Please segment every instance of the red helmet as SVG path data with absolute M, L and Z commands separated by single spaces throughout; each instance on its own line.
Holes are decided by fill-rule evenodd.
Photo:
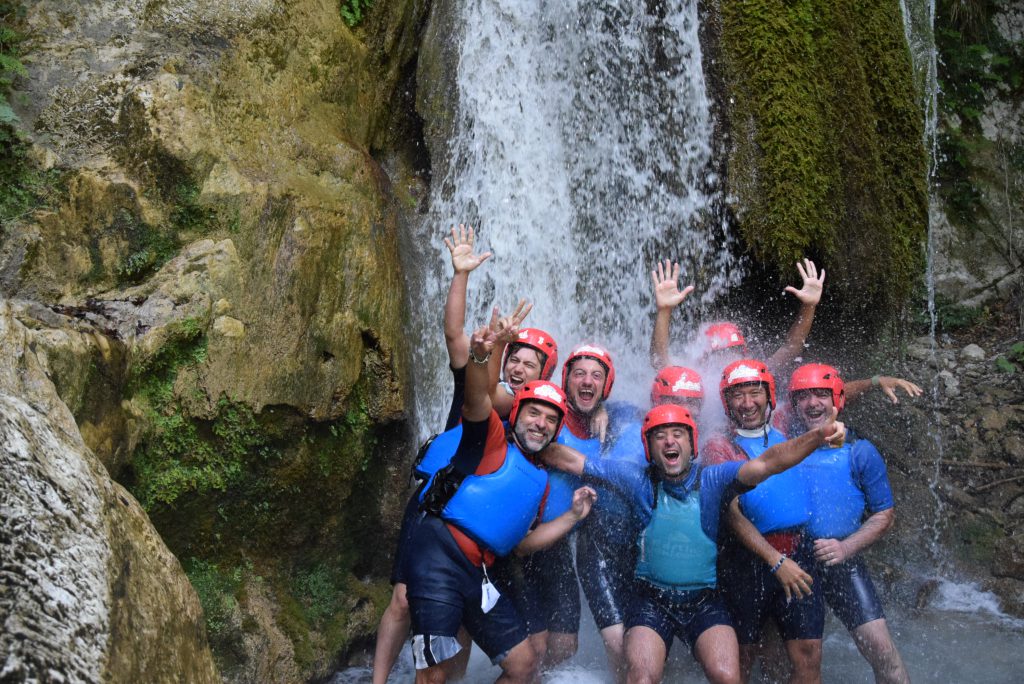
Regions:
M 558 357 L 558 347 L 554 339 L 545 331 L 535 328 L 522 328 L 518 333 L 515 341 L 506 346 L 501 365 L 503 370 L 514 346 L 524 346 L 535 350 L 543 360 L 541 368 L 540 379 L 549 380 L 552 376 L 557 365 Z
M 602 399 L 608 400 L 615 378 L 615 368 L 611 357 L 608 351 L 602 347 L 596 345 L 582 344 L 573 350 L 565 362 L 562 375 L 562 388 L 566 388 L 569 370 L 575 361 L 584 358 L 590 358 L 596 360 L 604 366 L 607 375 L 604 385 Z
M 774 377 L 763 362 L 752 359 L 743 359 L 730 364 L 724 369 L 720 383 L 720 394 L 723 406 L 728 416 L 729 408 L 726 398 L 726 389 L 736 386 L 753 383 L 766 384 L 768 393 L 769 405 L 773 411 L 776 405 L 776 390 Z
M 841 412 L 845 404 L 845 394 L 844 383 L 835 367 L 823 364 L 807 364 L 798 368 L 793 372 L 789 385 L 790 396 L 792 397 L 794 392 L 801 390 L 820 389 L 831 390 L 833 405 Z
M 704 391 L 701 376 L 693 369 L 677 366 L 668 366 L 659 371 L 653 382 L 651 390 L 651 401 L 653 405 L 658 405 L 667 399 L 676 398 L 691 398 L 703 401 L 704 397 Z
M 562 389 L 550 381 L 542 380 L 536 380 L 525 383 L 515 396 L 509 417 L 509 425 L 514 428 L 521 405 L 530 402 L 539 402 L 555 408 L 559 413 L 559 420 L 554 433 L 556 436 L 563 425 L 567 402 L 566 397 Z
M 651 461 L 648 436 L 649 432 L 664 425 L 682 425 L 688 428 L 690 432 L 692 452 L 692 458 L 697 458 L 698 433 L 696 424 L 689 410 L 684 407 L 673 404 L 664 404 L 655 407 L 648 412 L 644 418 L 642 425 L 642 433 L 646 460 Z
M 738 326 L 730 322 L 722 322 L 712 324 L 705 329 L 704 334 L 706 338 L 708 352 L 715 352 L 734 347 L 741 347 L 746 348 L 746 343 L 743 335 Z

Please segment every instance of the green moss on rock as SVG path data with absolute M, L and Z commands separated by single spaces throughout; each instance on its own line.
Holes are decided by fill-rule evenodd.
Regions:
M 927 207 L 925 153 L 922 142 L 922 120 L 897 3 L 874 0 L 835 4 L 818 0 L 755 0 L 722 4 L 722 44 L 731 103 L 729 110 L 733 144 L 729 173 L 741 234 L 756 259 L 773 267 L 780 277 L 789 277 L 793 262 L 806 255 L 821 260 L 829 271 L 831 282 L 847 302 L 877 311 L 893 310 L 908 296 L 921 271 Z

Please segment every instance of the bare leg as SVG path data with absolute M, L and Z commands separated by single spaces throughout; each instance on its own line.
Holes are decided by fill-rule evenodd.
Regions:
M 472 647 L 472 641 L 470 636 L 464 627 L 460 627 L 457 637 L 460 644 L 463 648 L 453 657 L 447 661 L 446 668 L 449 680 L 454 681 L 460 680 L 465 676 Z
M 502 675 L 496 680 L 496 684 L 533 684 L 540 681 L 539 672 L 539 659 L 529 641 L 524 639 L 511 650 L 501 662 Z
M 658 633 L 648 627 L 638 626 L 630 629 L 625 636 L 625 648 L 628 665 L 627 684 L 657 684 L 662 681 L 667 653 L 667 646 Z
M 372 680 L 373 684 L 385 684 L 398 657 L 409 632 L 411 620 L 406 594 L 406 583 L 395 583 L 390 603 L 382 615 L 377 632 L 377 637 L 373 665 L 373 673 Z
M 625 681 L 627 666 L 624 643 L 625 628 L 621 622 L 607 627 L 600 631 L 610 668 L 615 676 L 617 682 L 621 683 Z
M 707 629 L 698 637 L 694 651 L 695 658 L 702 667 L 709 682 L 713 684 L 739 684 L 740 680 L 739 647 L 734 629 L 730 626 L 724 625 L 717 625 Z
M 547 640 L 547 650 L 543 660 L 543 668 L 546 669 L 553 667 L 571 658 L 576 652 L 578 648 L 578 635 L 573 633 L 549 632 Z
M 784 643 L 774 623 L 770 621 L 762 632 L 763 636 L 759 648 L 759 653 L 761 660 L 761 673 L 759 681 L 774 684 L 779 684 L 789 681 L 792 671 L 788 655 L 785 649 Z
M 795 639 L 784 642 L 793 669 L 790 679 L 790 684 L 821 684 L 821 639 Z
M 872 667 L 877 684 L 909 684 L 909 677 L 898 651 L 893 642 L 884 617 L 861 625 L 852 631 L 855 643 L 863 656 Z

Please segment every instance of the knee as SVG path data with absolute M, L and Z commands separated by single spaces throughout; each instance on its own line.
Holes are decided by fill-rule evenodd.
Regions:
M 709 682 L 716 684 L 740 684 L 741 680 L 739 666 L 738 662 L 732 663 L 721 662 L 712 664 L 705 668 L 705 674 Z
M 790 655 L 794 669 L 805 671 L 820 671 L 822 656 L 821 642 L 817 640 L 802 640 L 792 643 L 787 649 Z
M 539 674 L 539 668 L 540 658 L 531 646 L 525 648 L 515 648 L 501 663 L 501 667 L 506 677 L 512 681 L 519 682 L 533 682 Z
M 447 680 L 446 674 L 441 666 L 435 666 L 416 671 L 416 684 L 444 684 Z

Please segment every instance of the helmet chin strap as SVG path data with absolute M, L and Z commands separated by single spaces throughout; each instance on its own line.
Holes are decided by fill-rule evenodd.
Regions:
M 757 437 L 763 437 L 765 446 L 768 446 L 768 440 L 771 420 L 772 410 L 771 405 L 767 404 L 764 423 L 758 427 L 753 429 L 747 429 L 740 427 L 733 428 L 737 435 L 750 438 Z M 732 413 L 730 410 L 730 417 L 732 417 Z

